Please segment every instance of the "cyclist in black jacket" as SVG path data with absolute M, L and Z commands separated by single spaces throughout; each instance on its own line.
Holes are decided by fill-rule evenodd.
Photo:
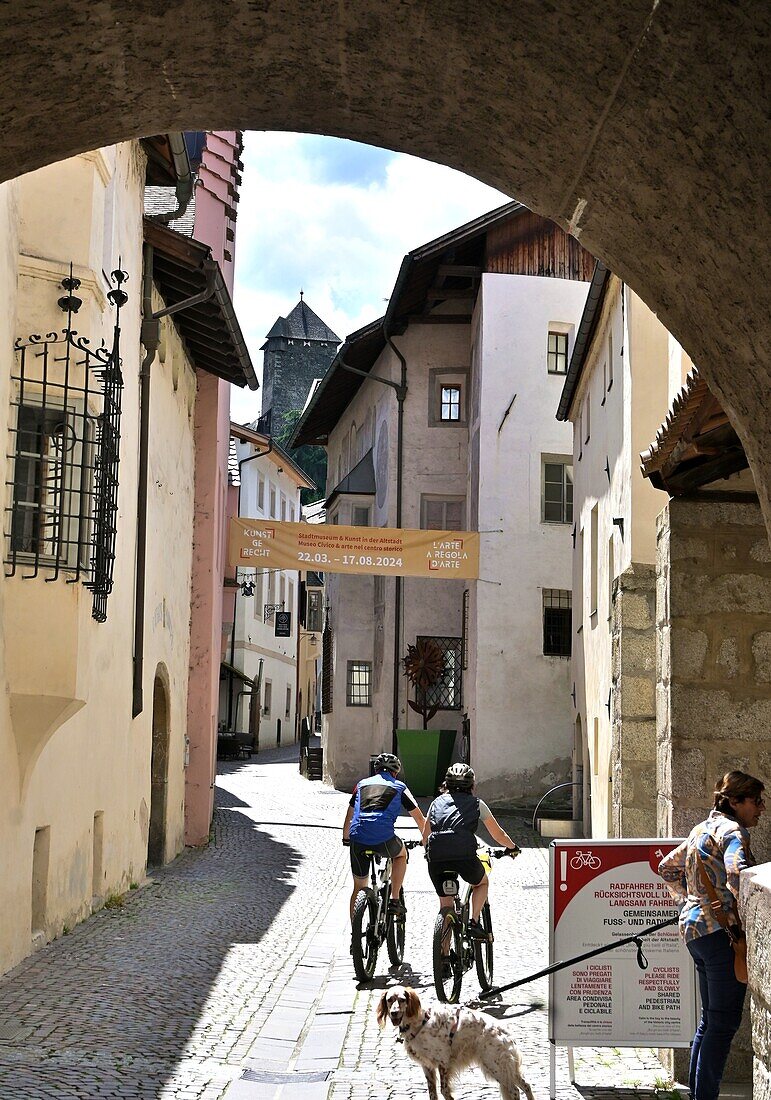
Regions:
M 495 818 L 486 804 L 474 795 L 475 773 L 469 765 L 458 762 L 449 768 L 445 777 L 445 793 L 439 795 L 429 806 L 423 837 L 426 843 L 429 874 L 439 897 L 441 909 L 452 906 L 452 898 L 444 894 L 443 882 L 448 873 L 456 873 L 472 886 L 470 932 L 474 938 L 487 939 L 486 934 L 478 920 L 488 894 L 488 875 L 477 855 L 477 844 L 476 832 L 481 822 L 496 842 L 518 853 L 519 849 Z

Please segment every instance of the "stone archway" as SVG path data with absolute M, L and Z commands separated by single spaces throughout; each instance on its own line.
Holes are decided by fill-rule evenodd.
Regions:
M 153 695 L 151 769 L 151 790 L 147 861 L 148 866 L 162 866 L 167 860 L 167 803 L 170 737 L 169 708 L 169 699 L 165 680 L 160 665 L 154 680 Z
M 621 6 L 594 0 L 483 0 L 471 6 L 461 0 L 432 5 L 368 0 L 345 5 L 227 1 L 223 6 L 188 0 L 169 5 L 117 2 L 98 6 L 82 0 L 58 8 L 40 0 L 9 0 L 0 34 L 4 62 L 0 85 L 4 123 L 0 178 L 6 178 L 75 153 L 134 136 L 185 128 L 287 129 L 344 136 L 443 162 L 495 185 L 575 233 L 643 298 L 698 363 L 740 433 L 754 471 L 767 522 L 771 519 L 771 364 L 765 272 L 769 144 L 762 94 L 771 7 L 730 5 L 720 0 L 631 0 Z M 212 63 L 211 41 L 224 62 Z

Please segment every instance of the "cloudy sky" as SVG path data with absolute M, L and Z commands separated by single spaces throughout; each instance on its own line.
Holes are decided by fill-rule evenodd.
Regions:
M 342 338 L 382 314 L 404 253 L 505 202 L 509 197 L 453 170 L 401 154 L 338 139 L 287 133 L 250 132 L 245 135 L 244 172 L 237 231 L 235 307 L 255 366 L 262 372 L 261 344 L 278 316 L 285 315 L 297 304 L 301 287 L 309 306 Z M 231 416 L 238 421 L 252 420 L 259 414 L 260 396 L 232 388 Z

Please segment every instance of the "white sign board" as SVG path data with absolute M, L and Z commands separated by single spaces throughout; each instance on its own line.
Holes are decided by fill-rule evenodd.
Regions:
M 694 965 L 681 938 L 676 924 L 642 939 L 642 950 L 649 963 L 644 971 L 637 963 L 637 948 L 633 943 L 570 966 L 550 976 L 549 1037 L 552 1043 L 570 1046 L 631 1046 L 671 1047 L 688 1046 L 696 1027 L 697 998 Z M 556 840 L 550 847 L 550 965 L 580 955 L 677 915 L 677 908 L 656 869 L 661 858 L 679 844 L 679 840 Z

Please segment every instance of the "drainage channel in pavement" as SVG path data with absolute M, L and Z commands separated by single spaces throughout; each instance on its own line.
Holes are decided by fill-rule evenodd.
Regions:
M 250 1049 L 248 1062 L 240 1078 L 232 1083 L 226 1092 L 224 1100 L 326 1100 L 333 1072 L 338 1066 L 351 1018 L 356 992 L 347 957 L 335 956 L 341 941 L 340 929 L 347 926 L 348 890 L 339 890 L 330 908 Z

